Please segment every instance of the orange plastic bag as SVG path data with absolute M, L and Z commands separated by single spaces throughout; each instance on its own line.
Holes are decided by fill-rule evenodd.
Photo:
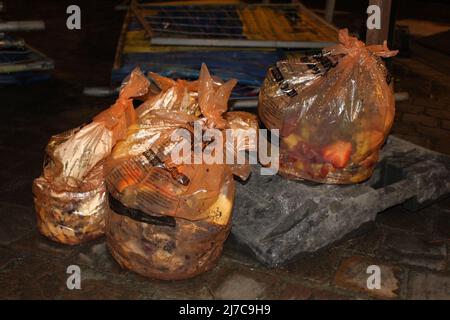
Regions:
M 289 178 L 310 180 L 323 183 L 349 184 L 363 181 L 370 177 L 378 158 L 378 153 L 386 138 L 392 125 L 395 111 L 393 94 L 387 82 L 387 73 L 383 63 L 379 57 L 393 57 L 398 51 L 389 51 L 386 45 L 367 46 L 362 42 L 348 35 L 348 31 L 344 29 L 339 32 L 339 45 L 323 49 L 323 54 L 280 61 L 274 67 L 270 68 L 260 93 L 258 111 L 263 123 L 269 128 L 280 129 L 280 174 Z
M 136 68 L 131 74 L 129 79 L 124 82 L 118 99 L 112 106 L 95 117 L 91 123 L 86 125 L 52 137 L 47 145 L 46 152 L 48 160 L 45 165 L 42 176 L 34 180 L 33 189 L 38 228 L 42 234 L 52 240 L 67 244 L 76 244 L 96 238 L 104 234 L 105 218 L 108 208 L 103 170 L 104 160 L 110 153 L 114 144 L 125 136 L 127 127 L 137 121 L 131 98 L 144 95 L 147 91 L 149 83 L 144 75 Z
M 231 80 L 225 83 L 211 77 L 205 65 L 203 64 L 199 80 L 192 82 L 168 79 L 155 74 L 150 75 L 162 90 L 159 94 L 151 97 L 137 108 L 138 123 L 130 127 L 126 137 L 115 146 L 105 165 L 107 188 L 110 193 L 111 212 L 107 224 L 107 234 L 108 246 L 115 259 L 124 267 L 146 276 L 162 279 L 179 279 L 192 277 L 211 268 L 216 262 L 231 226 L 231 218 L 235 187 L 232 175 L 236 174 L 245 179 L 249 174 L 249 166 L 245 164 L 239 167 L 223 164 L 192 163 L 173 164 L 171 154 L 178 142 L 171 139 L 173 131 L 181 128 L 193 134 L 195 121 L 204 129 L 250 128 L 257 130 L 256 116 L 242 112 L 226 112 L 228 99 L 236 80 Z M 252 142 L 247 141 L 235 147 L 244 150 L 257 148 Z

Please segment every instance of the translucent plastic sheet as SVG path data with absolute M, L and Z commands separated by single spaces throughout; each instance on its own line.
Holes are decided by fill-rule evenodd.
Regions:
M 91 186 L 85 190 L 76 189 L 72 191 L 68 190 L 55 189 L 55 186 L 48 180 L 42 176 L 36 179 L 33 184 L 33 192 L 35 196 L 35 207 L 37 215 L 37 225 L 40 232 L 49 239 L 59 242 L 73 245 L 85 242 L 96 238 L 104 234 L 105 222 L 105 218 L 108 212 L 108 206 L 106 189 L 103 179 L 103 164 L 99 163 L 86 178 L 86 185 Z M 95 182 L 99 184 L 96 186 L 91 185 Z
M 215 163 L 194 163 L 195 151 L 191 144 L 187 148 L 193 152 L 187 157 L 192 163 L 174 163 L 171 153 L 181 140 L 172 141 L 172 135 L 176 129 L 184 129 L 193 140 L 195 126 L 199 126 L 201 135 L 207 128 L 216 128 L 225 142 L 225 128 L 257 129 L 256 116 L 242 112 L 226 112 L 229 95 L 236 82 L 232 80 L 225 83 L 211 77 L 204 64 L 198 81 L 190 82 L 164 78 L 155 74 L 150 75 L 162 90 L 158 95 L 149 97 L 137 110 L 139 121 L 130 127 L 126 137 L 115 146 L 105 165 L 107 188 L 112 198 L 112 211 L 107 228 L 108 244 L 114 256 L 122 266 L 148 276 L 165 279 L 177 279 L 191 277 L 210 268 L 220 254 L 223 243 L 229 233 L 235 185 L 232 175 L 236 174 L 245 180 L 249 175 L 248 165 L 235 166 Z M 226 147 L 243 150 L 254 150 L 256 144 L 245 140 L 241 144 L 228 146 L 224 143 L 221 147 L 224 154 Z M 203 140 L 200 152 L 209 144 Z
M 38 217 L 38 227 L 41 233 L 53 240 L 68 244 L 75 244 L 95 238 L 104 233 L 105 217 L 108 206 L 104 181 L 103 167 L 104 159 L 108 156 L 116 142 L 125 136 L 128 126 L 136 122 L 136 116 L 132 103 L 132 98 L 146 94 L 150 82 L 137 68 L 123 84 L 120 95 L 115 104 L 95 117 L 91 123 L 86 125 L 52 137 L 49 142 L 46 149 L 47 159 L 42 176 L 36 179 L 33 184 L 34 201 Z
M 362 42 L 348 35 L 347 29 L 339 31 L 340 44 L 324 49 L 322 54 L 312 56 L 280 61 L 274 67 L 270 68 L 260 93 L 258 111 L 261 119 L 267 127 L 280 129 L 280 174 L 290 178 L 305 179 L 325 183 L 337 183 L 341 184 L 356 183 L 367 179 L 372 173 L 378 158 L 378 153 L 392 125 L 395 111 L 394 98 L 386 79 L 387 75 L 384 65 L 379 57 L 393 57 L 397 52 L 388 50 L 387 46 L 367 46 Z

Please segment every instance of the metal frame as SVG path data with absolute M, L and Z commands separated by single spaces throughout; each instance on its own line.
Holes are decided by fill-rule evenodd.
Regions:
M 332 42 L 302 41 L 285 41 L 263 40 L 230 39 L 210 38 L 209 39 L 199 38 L 167 37 L 155 36 L 157 37 L 150 37 L 151 44 L 156 45 L 192 46 L 230 47 L 269 48 L 293 48 L 298 49 L 303 48 L 307 49 L 314 48 L 321 48 L 335 44 Z M 331 29 L 337 32 L 337 28 L 329 22 L 308 9 L 299 2 L 293 1 L 292 7 L 297 7 L 311 18 L 317 21 Z M 260 6 L 260 4 L 248 4 L 247 6 L 251 8 L 253 6 Z M 334 2 L 332 7 L 328 8 L 328 11 L 334 11 Z M 275 4 L 264 4 L 265 6 L 278 6 Z M 144 25 L 144 27 L 147 31 L 148 24 Z M 291 6 L 288 4 L 283 4 L 286 6 Z M 150 7 L 150 4 L 145 7 Z
M 151 44 L 158 45 L 190 46 L 220 47 L 244 47 L 267 48 L 293 48 L 298 49 L 303 48 L 307 49 L 316 48 L 322 48 L 336 44 L 333 42 L 319 42 L 297 41 L 283 41 L 261 40 L 246 40 L 224 39 L 213 39 L 191 38 L 179 38 L 151 37 Z

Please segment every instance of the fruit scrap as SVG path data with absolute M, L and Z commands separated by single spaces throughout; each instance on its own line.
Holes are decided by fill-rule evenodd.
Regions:
M 355 137 L 356 151 L 353 160 L 357 162 L 360 161 L 379 148 L 382 143 L 384 139 L 384 136 L 382 132 L 375 130 L 368 130 L 370 131 L 365 131 L 358 133 Z
M 284 138 L 283 139 L 284 143 L 287 145 L 288 149 L 293 149 L 302 139 L 298 136 L 294 134 L 290 134 L 290 135 Z
M 320 177 L 325 178 L 328 174 L 328 173 L 333 171 L 334 170 L 333 165 L 325 163 L 327 164 L 323 164 L 320 170 Z
M 322 156 L 325 161 L 330 163 L 336 168 L 344 168 L 347 164 L 350 158 L 352 151 L 352 144 L 349 142 L 340 140 L 326 146 L 322 150 Z

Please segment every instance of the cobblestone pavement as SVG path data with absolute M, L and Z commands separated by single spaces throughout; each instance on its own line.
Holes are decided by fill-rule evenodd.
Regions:
M 450 154 L 450 143 L 448 143 L 450 136 L 450 95 L 448 94 L 450 89 L 450 77 L 448 74 L 448 70 L 438 67 L 419 57 L 414 59 L 408 58 L 395 58 L 394 69 L 396 78 L 395 87 L 396 92 L 407 91 L 411 97 L 406 101 L 398 102 L 396 105 L 395 123 L 391 131 L 406 140 L 443 153 Z M 445 68 L 450 68 L 450 59 L 445 55 L 436 53 L 429 50 L 422 54 L 429 54 L 432 58 L 431 53 L 435 55 L 434 61 L 440 61 Z M 417 48 L 416 50 L 421 53 L 425 49 Z
M 227 242 L 224 254 L 214 270 L 191 280 L 176 282 L 152 281 L 120 269 L 108 253 L 103 239 L 82 246 L 64 246 L 50 242 L 38 234 L 35 225 L 35 214 L 32 204 L 31 181 L 41 173 L 43 149 L 50 135 L 71 128 L 85 121 L 109 104 L 110 100 L 89 99 L 81 96 L 80 87 L 55 80 L 48 83 L 0 91 L 0 97 L 3 102 L 0 114 L 0 148 L 2 152 L 0 174 L 0 298 L 65 298 L 69 299 L 86 298 L 138 299 L 155 298 L 217 298 L 330 299 L 379 298 L 384 299 L 427 298 L 450 299 L 450 267 L 448 251 L 450 247 L 450 199 L 446 199 L 416 212 L 409 212 L 400 206 L 380 214 L 375 223 L 361 230 L 358 235 L 352 237 L 309 257 L 304 258 L 283 268 L 271 270 L 259 265 L 256 261 L 237 250 L 232 241 Z M 66 286 L 66 268 L 73 264 L 80 265 L 82 273 L 82 290 L 69 291 Z M 369 265 L 378 265 L 381 269 L 381 290 L 368 290 L 366 284 L 368 275 L 366 271 Z
M 0 298 L 7 299 L 156 299 L 160 298 L 241 299 L 450 299 L 450 197 L 416 212 L 410 212 L 399 206 L 380 214 L 375 222 L 352 236 L 315 254 L 278 269 L 267 269 L 237 249 L 231 238 L 226 244 L 225 250 L 216 268 L 191 280 L 172 282 L 152 281 L 121 269 L 108 253 L 103 239 L 81 246 L 65 246 L 53 243 L 38 234 L 35 224 L 35 215 L 32 203 L 31 181 L 41 173 L 45 143 L 51 135 L 79 125 L 110 104 L 113 99 L 97 99 L 82 97 L 82 86 L 100 84 L 107 79 L 112 56 L 96 65 L 90 60 L 93 52 L 76 50 L 73 54 L 82 52 L 86 57 L 75 60 L 70 54 L 71 49 L 57 39 L 46 47 L 57 60 L 57 71 L 54 79 L 46 83 L 0 89 L 0 150 L 3 154 L 0 158 Z M 427 133 L 440 137 L 448 125 L 445 100 L 449 93 L 441 83 L 430 81 L 430 88 L 423 86 L 423 79 L 413 82 L 402 80 L 403 88 L 413 92 L 414 100 L 400 105 L 398 120 L 404 123 L 417 123 L 412 129 L 405 125 L 394 127 L 394 132 L 428 146 L 449 146 L 448 141 L 428 138 Z M 67 267 L 74 264 L 81 266 L 81 290 L 67 290 Z M 379 265 L 381 272 L 381 289 L 367 290 L 367 268 L 371 265 Z M 402 79 L 413 79 L 422 71 L 405 59 L 401 61 L 409 68 L 399 68 Z M 106 20 L 99 20 L 96 27 L 120 29 L 120 14 L 110 23 Z M 97 33 L 84 40 L 71 39 L 78 46 L 104 40 Z M 114 51 L 115 39 L 106 36 L 109 47 L 103 43 L 102 58 Z M 41 35 L 31 41 L 35 45 L 46 39 Z M 57 29 L 57 25 L 49 19 L 49 28 Z M 420 100 L 421 91 L 428 95 L 427 100 Z M 37 8 L 37 14 L 53 14 Z M 94 17 L 87 17 L 95 25 Z M 430 115 L 425 117 L 413 114 Z

